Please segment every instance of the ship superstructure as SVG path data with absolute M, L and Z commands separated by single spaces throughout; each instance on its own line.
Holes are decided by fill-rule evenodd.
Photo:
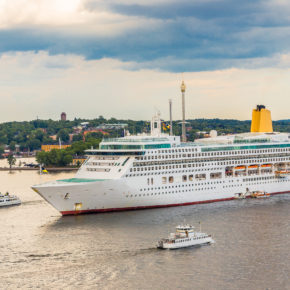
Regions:
M 161 132 L 160 116 L 157 114 L 151 121 L 151 135 L 142 134 L 135 136 L 128 135 L 122 138 L 104 139 L 100 144 L 99 149 L 91 149 L 86 151 L 88 158 L 76 174 L 74 178 L 56 181 L 34 186 L 32 188 L 60 212 L 64 215 L 93 212 L 99 212 L 172 206 L 229 200 L 240 194 L 257 191 L 265 191 L 272 194 L 290 192 L 290 138 L 288 133 L 263 132 L 256 132 L 199 139 L 194 142 L 182 143 L 179 136 L 170 136 Z

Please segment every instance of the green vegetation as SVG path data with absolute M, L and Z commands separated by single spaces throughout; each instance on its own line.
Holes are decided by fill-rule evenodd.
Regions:
M 14 164 L 15 166 L 16 160 L 16 158 L 12 155 L 14 154 L 10 154 L 7 158 L 7 161 L 9 165 L 10 169 L 11 169 Z
M 59 137 L 63 143 L 68 143 L 70 139 L 70 134 L 73 134 L 72 139 L 72 147 L 56 152 L 54 151 L 48 154 L 38 153 L 37 158 L 45 165 L 55 165 L 63 166 L 71 162 L 72 156 L 77 155 L 82 155 L 84 150 L 92 146 L 97 147 L 100 140 L 105 136 L 100 132 L 91 132 L 83 137 L 83 132 L 75 129 L 83 122 L 88 122 L 88 127 L 93 128 L 105 123 L 110 124 L 123 123 L 128 124 L 127 130 L 129 130 L 131 134 L 135 134 L 145 132 L 149 132 L 150 128 L 150 122 L 146 121 L 118 120 L 114 118 L 106 119 L 102 116 L 93 120 L 79 119 L 75 119 L 71 121 L 35 120 L 28 122 L 10 122 L 0 124 L 0 158 L 7 147 L 13 152 L 18 150 L 29 152 L 29 151 L 40 150 L 42 144 L 58 144 Z M 227 120 L 217 119 L 196 119 L 194 120 L 187 120 L 187 129 L 188 140 L 192 141 L 200 136 L 199 132 L 215 130 L 220 134 L 228 134 L 250 132 L 250 121 Z M 290 132 L 290 120 L 273 121 L 274 131 L 286 132 Z M 106 134 L 105 137 L 118 137 L 123 136 L 123 129 L 117 130 L 105 130 Z M 180 121 L 173 121 L 173 133 L 176 135 L 181 135 L 181 128 Z
M 79 156 L 84 155 L 84 151 L 87 149 L 92 148 L 98 148 L 99 144 L 101 141 L 101 139 L 94 139 L 92 138 L 85 142 L 81 141 L 78 141 L 72 144 L 72 146 L 65 149 L 57 150 L 59 149 L 54 149 L 49 152 L 45 152 L 43 151 L 37 152 L 36 157 L 37 162 L 45 166 L 58 166 L 60 167 L 69 165 L 71 163 L 74 156 Z

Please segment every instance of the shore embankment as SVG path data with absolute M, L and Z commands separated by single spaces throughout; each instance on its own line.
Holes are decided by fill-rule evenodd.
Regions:
M 11 167 L 13 168 L 5 167 L 0 167 L 0 171 L 39 171 L 39 168 L 23 167 Z M 72 167 L 48 167 L 50 168 L 45 168 L 48 172 L 65 171 L 74 171 L 78 170 L 78 168 Z

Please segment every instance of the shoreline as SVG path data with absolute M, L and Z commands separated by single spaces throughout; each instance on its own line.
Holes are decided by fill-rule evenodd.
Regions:
M 10 168 L 8 167 L 0 167 L 0 171 L 39 171 L 39 168 L 37 168 L 15 167 Z M 79 169 L 79 168 L 61 167 L 53 167 L 49 168 L 45 168 L 48 172 L 61 171 L 75 171 Z

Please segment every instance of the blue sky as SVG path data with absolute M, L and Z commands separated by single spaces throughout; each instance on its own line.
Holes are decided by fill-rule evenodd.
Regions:
M 0 0 L 0 71 L 6 75 L 0 81 L 2 88 L 0 98 L 8 107 L 16 109 L 17 101 L 23 103 L 16 116 L 3 114 L 0 121 L 12 119 L 32 119 L 36 116 L 58 118 L 58 109 L 68 111 L 71 117 L 94 117 L 99 115 L 120 117 L 149 119 L 155 106 L 167 115 L 167 98 L 176 98 L 175 116 L 179 117 L 179 86 L 182 71 L 189 90 L 188 117 L 215 117 L 249 119 L 252 106 L 261 101 L 276 111 L 275 118 L 288 118 L 287 110 L 278 106 L 282 103 L 289 105 L 289 87 L 288 83 L 290 56 L 290 3 L 285 0 L 268 0 L 264 1 L 206 0 L 179 1 L 171 0 L 141 0 L 137 1 L 121 0 L 60 0 Z M 98 104 L 95 108 L 82 108 L 83 99 Z M 213 107 L 202 111 L 194 108 L 204 105 L 210 103 L 215 103 Z M 242 112 L 235 108 L 236 103 L 231 104 L 233 99 L 239 99 Z M 114 109 L 109 105 L 116 100 L 121 103 Z M 119 91 L 114 84 L 119 83 L 120 79 L 124 80 Z M 138 108 L 140 101 L 146 103 L 145 110 Z M 41 104 L 34 103 L 37 96 L 42 100 Z M 84 92 L 87 96 L 78 96 Z M 94 75 L 88 75 L 89 70 Z

